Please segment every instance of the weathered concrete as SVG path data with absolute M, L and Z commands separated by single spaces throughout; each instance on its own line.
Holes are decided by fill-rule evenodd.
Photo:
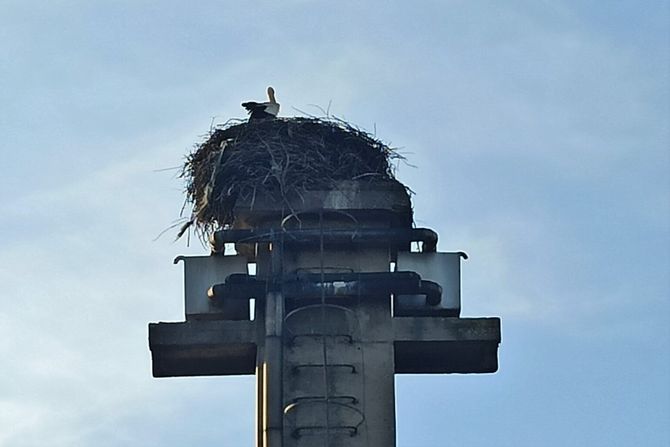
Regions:
M 404 317 L 393 319 L 395 354 L 395 373 L 491 373 L 497 371 L 498 367 L 497 349 L 501 341 L 500 318 L 473 318 Z
M 284 244 L 283 240 L 239 243 L 235 246 L 248 260 L 256 263 L 257 277 L 266 279 L 273 288 L 264 298 L 257 297 L 255 321 L 248 321 L 245 313 L 221 313 L 222 318 L 241 318 L 210 321 L 192 319 L 183 323 L 159 323 L 148 326 L 154 375 L 158 377 L 206 375 L 257 374 L 257 446 L 262 447 L 393 447 L 395 443 L 394 373 L 474 373 L 495 372 L 498 367 L 497 351 L 500 340 L 500 320 L 496 318 L 465 318 L 446 317 L 430 309 L 407 306 L 394 318 L 390 294 L 363 295 L 325 298 L 326 285 L 308 288 L 310 296 L 291 296 L 289 287 L 281 287 L 283 275 L 298 272 L 388 272 L 390 262 L 398 259 L 397 252 L 407 251 L 410 243 L 404 242 L 385 247 L 350 244 L 327 244 L 322 237 L 310 245 Z M 261 197 L 239 204 L 236 209 L 240 227 L 280 234 L 285 228 L 338 229 L 367 229 L 410 228 L 412 219 L 409 198 L 400 184 L 344 182 L 334 191 L 312 191 L 288 204 Z M 460 306 L 440 310 L 458 315 Z M 202 305 L 192 315 L 199 316 L 200 309 L 209 313 L 209 307 Z M 199 294 L 202 288 L 199 284 L 192 293 Z
M 361 217 L 368 222 L 375 221 L 375 227 L 412 227 L 412 210 L 409 196 L 403 186 L 399 183 L 367 181 L 341 181 L 336 184 L 332 190 L 321 190 L 305 191 L 301 196 L 292 198 L 283 203 L 266 196 L 249 197 L 246 201 L 239 200 L 235 207 L 236 219 L 236 228 L 253 228 L 276 227 L 286 218 L 295 212 L 296 216 L 284 222 L 290 226 L 309 223 L 308 214 L 326 213 L 328 217 L 328 226 L 352 225 L 352 220 Z
M 173 323 L 153 323 L 149 325 L 149 343 L 152 354 L 154 377 L 254 374 L 256 365 L 256 351 L 258 343 L 258 330 L 254 321 L 196 321 Z
M 500 342 L 500 320 L 496 318 L 473 318 L 404 317 L 392 319 L 393 338 L 384 337 L 380 342 L 392 342 L 394 347 L 394 373 L 489 373 L 498 370 L 497 349 Z M 255 370 L 257 345 L 259 336 L 255 321 L 220 321 L 197 321 L 166 323 L 152 323 L 149 327 L 149 336 L 155 377 L 253 374 Z M 360 328 L 351 327 L 351 333 L 359 339 Z M 330 320 L 331 326 L 337 323 L 337 318 Z M 382 332 L 377 324 L 376 333 Z M 347 328 L 343 326 L 337 332 L 341 332 Z M 375 342 L 374 338 L 367 341 Z
M 285 347 L 284 380 L 285 409 L 289 409 L 285 423 L 284 445 L 301 447 L 319 445 L 360 447 L 369 446 L 392 446 L 395 442 L 393 343 L 387 334 L 392 334 L 392 327 L 389 297 L 361 297 L 356 301 L 322 307 L 318 304 L 298 309 L 296 315 L 303 314 L 301 318 L 290 318 L 287 322 L 287 339 Z

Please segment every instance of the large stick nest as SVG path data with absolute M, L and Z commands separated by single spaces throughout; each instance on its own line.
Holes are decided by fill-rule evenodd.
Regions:
M 187 157 L 182 173 L 186 183 L 186 204 L 193 207 L 191 221 L 202 236 L 207 236 L 214 230 L 234 223 L 234 208 L 237 200 L 252 200 L 259 195 L 268 195 L 278 201 L 285 201 L 308 190 L 336 188 L 337 182 L 345 180 L 360 180 L 396 182 L 393 161 L 402 158 L 397 152 L 371 135 L 341 120 L 332 118 L 324 119 L 299 117 L 246 122 L 229 122 L 216 128 Z

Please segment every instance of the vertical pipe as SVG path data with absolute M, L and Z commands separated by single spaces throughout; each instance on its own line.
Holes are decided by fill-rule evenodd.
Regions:
M 259 343 L 257 347 L 256 362 L 256 438 L 255 447 L 264 447 L 264 406 L 265 396 L 264 392 L 265 388 L 264 371 L 265 354 L 264 343 Z M 257 300 L 255 315 L 256 322 L 265 321 L 266 309 L 260 305 L 261 300 Z M 265 327 L 260 327 L 258 332 L 262 331 L 258 338 L 260 340 L 265 338 Z
M 282 357 L 282 327 L 284 311 L 283 296 L 278 292 L 269 292 L 266 297 L 265 332 L 265 338 L 262 370 L 263 394 L 263 447 L 282 447 L 283 422 Z
M 325 409 L 325 439 L 326 443 L 324 447 L 330 447 L 330 407 L 329 384 L 328 353 L 326 319 L 325 280 L 324 257 L 325 257 L 324 244 L 323 210 L 322 208 L 319 213 L 320 247 L 320 253 L 319 257 L 320 261 L 321 306 L 322 345 L 323 378 Z
M 263 367 L 262 352 L 259 347 L 257 354 L 256 373 L 256 438 L 255 447 L 263 447 L 264 445 L 263 437 L 264 411 L 263 413 L 264 392 Z
M 281 447 L 283 443 L 283 344 L 284 298 L 281 292 L 281 284 L 283 268 L 283 246 L 272 230 L 271 259 L 271 271 L 273 286 L 266 296 L 266 302 L 264 318 L 265 328 L 265 340 L 263 352 L 263 384 L 264 388 L 263 413 L 264 418 L 263 427 L 263 447 Z

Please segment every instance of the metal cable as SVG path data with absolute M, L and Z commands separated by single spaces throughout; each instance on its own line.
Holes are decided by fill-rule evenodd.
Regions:
M 320 241 L 320 254 L 321 296 L 321 324 L 323 329 L 322 338 L 323 371 L 324 387 L 324 396 L 326 408 L 325 413 L 326 422 L 325 426 L 326 440 L 326 447 L 330 447 L 330 411 L 328 366 L 327 343 L 325 288 L 324 245 L 323 210 L 319 210 L 319 217 Z

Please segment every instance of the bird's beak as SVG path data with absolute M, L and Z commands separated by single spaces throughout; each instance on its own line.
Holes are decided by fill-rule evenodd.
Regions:
M 270 102 L 274 104 L 275 102 L 276 104 L 275 93 L 275 92 L 273 88 L 272 87 L 268 87 L 267 90 L 267 92 Z

